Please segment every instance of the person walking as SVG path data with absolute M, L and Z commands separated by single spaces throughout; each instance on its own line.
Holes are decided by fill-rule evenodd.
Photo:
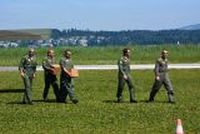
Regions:
M 124 88 L 125 83 L 127 83 L 129 91 L 130 98 L 130 102 L 133 103 L 137 103 L 135 96 L 135 90 L 134 86 L 132 82 L 130 65 L 130 60 L 131 50 L 128 48 L 124 48 L 122 52 L 123 53 L 121 58 L 118 61 L 118 80 L 117 97 L 117 102 L 121 102 L 122 100 L 122 92 Z
M 169 78 L 169 76 L 167 72 L 168 72 L 168 61 L 167 56 L 168 58 L 168 52 L 167 50 L 163 50 L 161 53 L 161 54 L 160 58 L 158 58 L 155 64 L 154 73 L 155 71 L 155 80 L 151 90 L 148 102 L 153 102 L 154 100 L 154 98 L 161 87 L 163 84 L 165 88 L 167 90 L 168 100 L 169 103 L 175 103 L 174 98 L 174 92 L 171 82 Z
M 55 66 L 54 66 L 56 63 L 54 54 L 54 50 L 50 49 L 47 51 L 47 55 L 44 59 L 42 63 L 42 66 L 44 70 L 44 76 L 45 86 L 43 92 L 43 97 L 44 101 L 47 101 L 48 100 L 48 96 L 50 85 L 52 85 L 53 89 L 56 99 L 57 102 L 59 102 L 59 96 L 60 98 L 59 92 L 59 88 L 56 75 L 55 70 Z
M 32 82 L 35 77 L 37 63 L 36 60 L 35 51 L 32 47 L 30 50 L 29 48 L 28 54 L 23 57 L 20 62 L 19 67 L 20 74 L 23 80 L 25 88 L 24 93 L 23 100 L 23 104 L 28 104 L 33 105 L 32 98 Z
M 64 56 L 65 57 L 61 58 L 60 63 L 61 71 L 60 82 L 60 86 L 61 100 L 62 102 L 66 102 L 66 99 L 69 94 L 70 99 L 74 104 L 78 103 L 78 99 L 75 97 L 74 88 L 74 83 L 73 79 L 71 75 L 71 71 L 74 67 L 71 57 L 72 57 L 72 55 L 71 51 L 67 49 L 67 50 L 64 51 Z

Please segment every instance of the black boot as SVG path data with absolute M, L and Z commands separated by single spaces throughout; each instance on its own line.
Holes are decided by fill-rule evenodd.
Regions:
M 75 105 L 76 104 L 79 102 L 77 99 L 73 99 L 72 101 Z

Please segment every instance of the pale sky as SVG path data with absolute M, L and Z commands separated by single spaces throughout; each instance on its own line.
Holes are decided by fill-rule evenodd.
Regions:
M 177 28 L 188 25 L 196 24 L 200 24 L 200 0 L 0 0 L 0 30 L 7 29 L 16 29 L 39 28 L 52 28 L 67 29 L 71 28 L 95 30 L 111 30 L 115 31 L 124 30 L 153 30 L 170 29 Z

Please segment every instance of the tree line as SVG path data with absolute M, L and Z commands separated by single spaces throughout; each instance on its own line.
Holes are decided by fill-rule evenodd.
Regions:
M 144 45 L 171 44 L 177 44 L 178 41 L 181 44 L 199 44 L 200 42 L 200 30 L 162 30 L 158 31 L 142 30 L 137 30 L 117 31 L 100 31 L 80 30 L 75 29 L 63 30 L 53 29 L 52 31 L 51 38 L 55 39 L 76 37 L 83 38 L 87 40 L 89 46 L 100 46 L 117 45 L 138 44 Z

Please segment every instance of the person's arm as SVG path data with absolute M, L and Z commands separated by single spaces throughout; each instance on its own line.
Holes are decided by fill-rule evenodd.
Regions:
M 160 80 L 160 76 L 159 72 L 160 68 L 160 63 L 158 59 L 155 64 L 155 71 L 154 69 L 155 73 L 155 76 L 156 80 Z
M 34 56 L 33 68 L 34 72 L 33 75 L 33 79 L 35 77 L 37 66 L 38 65 L 35 57 Z
M 49 63 L 47 58 L 44 58 L 42 64 L 43 69 L 48 70 L 52 69 L 54 67 Z
M 20 62 L 18 67 L 20 74 L 21 77 L 24 77 L 25 73 L 24 75 L 24 66 L 25 58 L 22 58 Z
M 124 71 L 123 68 L 123 62 L 121 58 L 118 62 L 118 66 L 119 70 L 123 75 L 124 79 L 127 79 L 128 77 Z
M 64 62 L 61 58 L 60 64 L 61 70 L 63 70 L 69 77 L 71 75 L 69 71 L 64 67 L 64 63 L 62 62 Z

